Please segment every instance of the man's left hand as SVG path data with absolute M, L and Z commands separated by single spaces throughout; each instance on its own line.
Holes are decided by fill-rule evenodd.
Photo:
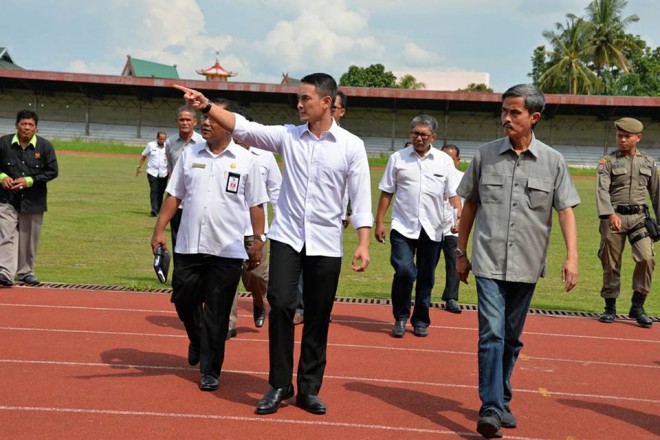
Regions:
M 261 240 L 255 239 L 253 242 L 252 246 L 248 249 L 247 254 L 248 252 L 247 270 L 250 271 L 255 269 L 260 266 L 263 256 L 263 248 L 264 244 Z

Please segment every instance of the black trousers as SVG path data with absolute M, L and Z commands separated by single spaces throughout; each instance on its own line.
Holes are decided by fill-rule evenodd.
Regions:
M 293 318 L 298 304 L 297 285 L 302 271 L 304 281 L 303 296 L 305 307 L 305 316 L 297 377 L 298 393 L 318 395 L 321 387 L 326 363 L 326 350 L 330 317 L 337 289 L 341 265 L 341 257 L 307 256 L 304 247 L 301 252 L 296 252 L 291 246 L 271 239 L 270 269 L 267 298 L 271 308 L 269 319 L 269 353 L 270 365 L 269 382 L 272 387 L 279 388 L 292 383 L 293 372 L 294 330 Z
M 163 202 L 163 198 L 165 190 L 167 185 L 168 179 L 167 177 L 155 177 L 151 175 L 147 174 L 149 184 L 150 188 L 150 198 L 151 212 L 159 213 Z
M 204 254 L 177 254 L 177 263 L 174 268 L 175 274 L 172 281 L 173 291 L 171 300 L 174 304 L 178 315 L 183 323 L 191 343 L 200 345 L 200 374 L 219 377 L 224 359 L 226 337 L 228 329 L 230 312 L 240 278 L 242 265 L 242 259 L 225 258 Z
M 457 236 L 449 235 L 445 235 L 443 238 L 442 252 L 444 253 L 446 278 L 445 286 L 442 297 L 442 301 L 454 300 L 458 300 L 458 297 L 460 281 L 456 266 L 456 256 L 455 251 L 457 247 Z

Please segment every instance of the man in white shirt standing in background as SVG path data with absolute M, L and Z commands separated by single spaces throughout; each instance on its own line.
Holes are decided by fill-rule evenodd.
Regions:
M 137 168 L 136 177 L 141 174 L 142 166 L 147 158 L 147 176 L 150 188 L 150 205 L 151 209 L 150 213 L 152 217 L 157 216 L 161 208 L 168 178 L 168 165 L 165 147 L 167 136 L 165 132 L 161 131 L 157 133 L 157 140 L 148 143 L 142 153 Z

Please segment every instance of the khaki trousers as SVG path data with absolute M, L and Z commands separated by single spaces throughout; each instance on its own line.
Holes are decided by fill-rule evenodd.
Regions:
M 16 277 L 20 279 L 29 274 L 34 274 L 34 265 L 41 232 L 43 217 L 43 212 L 35 213 L 27 213 L 17 212 L 12 205 L 5 203 L 0 203 L 0 272 L 10 279 Z
M 247 271 L 244 264 L 242 272 L 242 281 L 244 286 L 247 291 L 251 292 L 254 307 L 261 308 L 265 308 L 268 280 L 269 265 L 268 260 L 267 243 L 264 243 L 261 264 L 256 268 L 251 271 Z M 236 295 L 233 302 L 229 322 L 229 331 L 236 329 L 238 317 L 238 309 L 237 307 L 238 295 Z M 244 240 L 244 244 L 246 251 L 251 247 L 254 240 L 253 236 L 246 236 Z
M 644 214 L 619 215 L 622 221 L 622 232 L 613 232 L 610 228 L 607 218 L 600 221 L 601 244 L 598 253 L 603 269 L 603 282 L 601 293 L 602 298 L 618 298 L 620 291 L 620 282 L 622 258 L 626 242 L 629 238 L 627 232 L 636 225 L 644 220 Z M 655 267 L 654 254 L 654 243 L 650 237 L 645 237 L 631 245 L 631 251 L 635 266 L 633 274 L 632 291 L 647 295 L 651 289 L 652 275 Z M 637 234 L 645 233 L 647 229 L 643 228 L 634 232 L 630 238 L 634 238 Z

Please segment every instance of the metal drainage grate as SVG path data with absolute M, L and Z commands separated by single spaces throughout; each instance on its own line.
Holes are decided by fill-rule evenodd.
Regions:
M 19 282 L 16 286 L 23 286 L 41 288 L 102 291 L 127 292 L 154 294 L 172 294 L 172 288 L 139 289 L 121 286 L 98 285 L 88 284 L 48 283 L 42 283 L 37 286 L 29 286 Z M 531 308 L 529 314 L 550 316 L 569 317 L 580 317 L 594 319 L 599 319 L 600 312 L 569 311 L 537 309 Z M 391 305 L 390 299 L 366 298 L 337 297 L 334 302 L 353 304 L 380 305 Z M 478 306 L 471 304 L 461 304 L 460 309 L 466 311 L 476 311 Z M 430 304 L 430 308 L 445 309 L 445 303 L 433 302 Z M 616 315 L 618 320 L 630 321 L 635 320 L 625 315 Z M 239 292 L 238 296 L 243 298 L 252 296 L 249 292 Z M 660 317 L 649 317 L 655 322 L 660 322 Z

